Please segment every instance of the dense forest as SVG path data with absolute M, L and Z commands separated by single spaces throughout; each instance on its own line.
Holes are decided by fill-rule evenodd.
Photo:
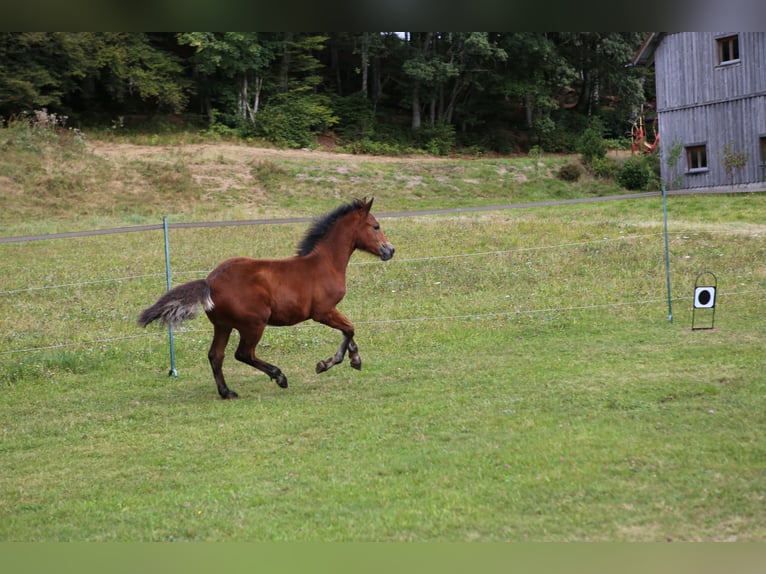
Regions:
M 126 128 L 175 124 L 244 137 L 260 137 L 287 147 L 309 146 L 323 133 L 358 151 L 382 152 L 406 145 L 439 154 L 458 147 L 510 153 L 536 145 L 548 151 L 572 151 L 580 134 L 596 120 L 603 137 L 617 138 L 625 134 L 653 88 L 652 70 L 632 68 L 628 64 L 644 37 L 644 33 L 420 32 L 371 32 L 295 33 L 291 32 L 67 33 L 0 33 L 0 118 L 4 122 L 39 109 L 68 118 L 69 125 Z

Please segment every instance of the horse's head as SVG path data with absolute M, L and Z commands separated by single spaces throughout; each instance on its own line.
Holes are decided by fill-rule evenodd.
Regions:
M 382 230 L 377 220 L 370 212 L 374 198 L 368 201 L 364 200 L 358 200 L 360 212 L 360 220 L 355 247 L 362 250 L 378 256 L 384 261 L 391 259 L 395 253 L 395 249 Z

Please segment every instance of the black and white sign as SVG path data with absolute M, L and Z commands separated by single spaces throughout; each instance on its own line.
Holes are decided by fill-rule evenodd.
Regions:
M 716 292 L 716 288 L 711 286 L 700 286 L 695 288 L 694 297 L 694 307 L 698 309 L 711 309 L 715 307 Z

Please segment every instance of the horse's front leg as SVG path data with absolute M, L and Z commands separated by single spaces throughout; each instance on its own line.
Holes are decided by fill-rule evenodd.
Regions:
M 330 312 L 314 317 L 315 320 L 332 328 L 339 330 L 343 333 L 343 338 L 335 354 L 327 359 L 317 363 L 316 372 L 319 373 L 326 371 L 336 364 L 341 363 L 348 351 L 352 367 L 358 370 L 361 369 L 361 360 L 357 346 L 353 339 L 354 335 L 354 326 L 349 320 L 336 309 L 333 308 Z

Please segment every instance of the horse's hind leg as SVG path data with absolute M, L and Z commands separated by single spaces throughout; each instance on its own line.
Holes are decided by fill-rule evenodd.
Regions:
M 240 330 L 240 342 L 235 354 L 236 359 L 249 365 L 267 374 L 280 388 L 288 388 L 287 378 L 278 367 L 260 359 L 255 356 L 255 347 L 259 341 L 265 327 L 265 325 L 251 332 Z
M 222 370 L 222 366 L 225 355 L 225 351 L 232 329 L 228 327 L 214 325 L 214 337 L 209 352 L 208 356 L 219 394 L 223 399 L 236 398 L 238 397 L 237 393 L 229 389 L 226 385 Z
M 351 367 L 357 370 L 361 370 L 362 366 L 361 358 L 358 351 L 358 347 L 353 339 L 351 339 L 348 344 L 348 351 L 350 362 Z

